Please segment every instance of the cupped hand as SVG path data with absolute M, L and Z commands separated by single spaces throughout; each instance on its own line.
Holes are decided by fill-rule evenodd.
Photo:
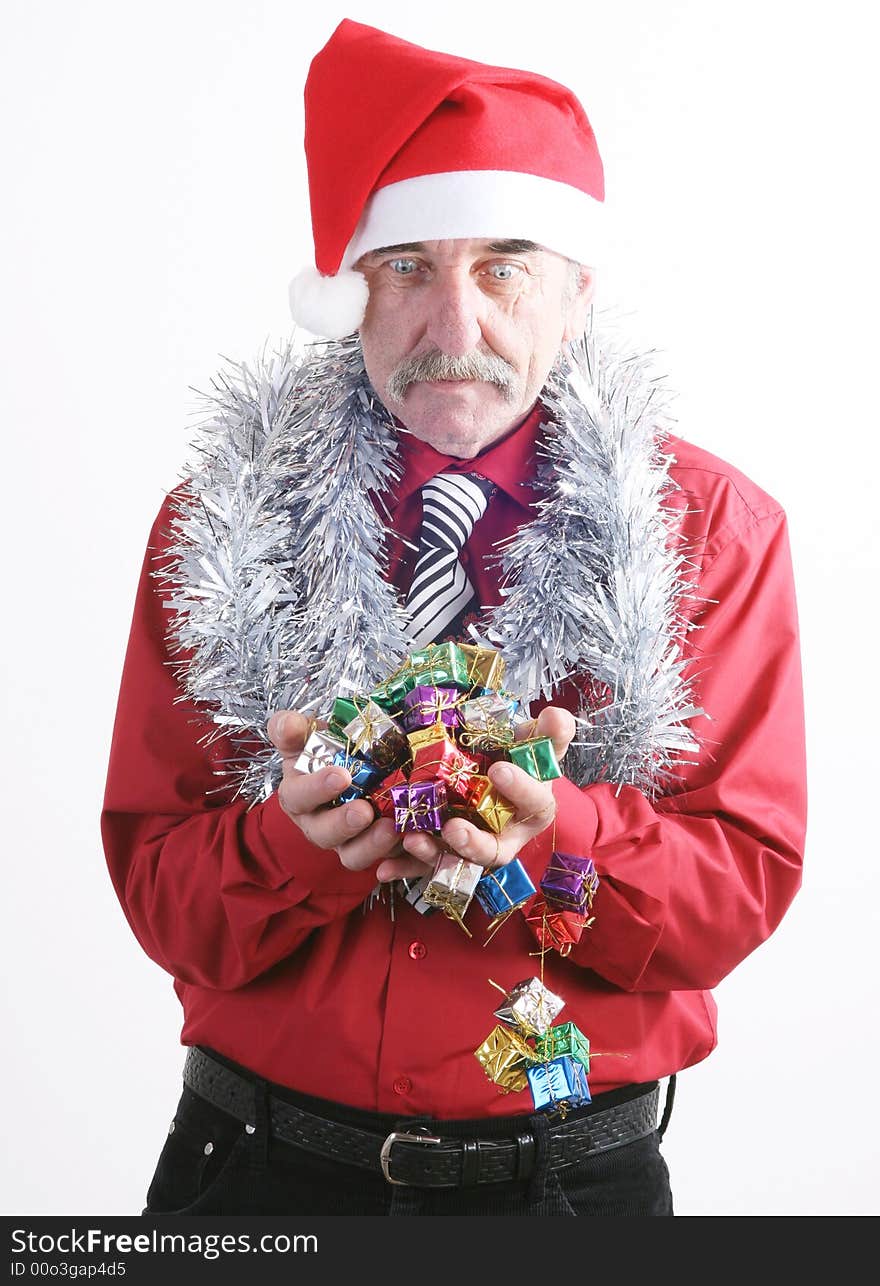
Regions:
M 311 732 L 323 723 L 295 710 L 275 712 L 267 722 L 267 735 L 282 757 L 282 778 L 277 791 L 280 807 L 313 845 L 336 852 L 342 865 L 352 871 L 364 870 L 386 859 L 393 859 L 395 872 L 391 877 L 377 872 L 378 879 L 417 878 L 433 867 L 433 860 L 424 861 L 416 854 L 406 854 L 391 818 L 376 818 L 373 807 L 367 799 L 355 800 L 334 808 L 325 807 L 351 784 L 351 774 L 340 766 L 323 766 L 315 772 L 305 772 L 294 767 Z

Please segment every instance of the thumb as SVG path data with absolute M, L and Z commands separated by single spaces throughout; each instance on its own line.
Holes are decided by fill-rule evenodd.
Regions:
M 548 737 L 552 740 L 557 759 L 562 759 L 575 735 L 577 727 L 574 717 L 571 712 L 561 707 L 547 706 L 538 715 L 536 727 L 530 736 Z
M 267 722 L 267 734 L 271 742 L 285 758 L 300 754 L 316 722 L 297 710 L 275 711 Z

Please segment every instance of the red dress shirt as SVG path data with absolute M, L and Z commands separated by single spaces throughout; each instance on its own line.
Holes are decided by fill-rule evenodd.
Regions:
M 149 536 L 122 678 L 101 826 L 109 870 L 126 918 L 145 952 L 171 975 L 183 1009 L 182 1044 L 204 1044 L 269 1080 L 321 1098 L 386 1113 L 475 1118 L 531 1111 L 529 1091 L 503 1095 L 486 1077 L 473 1054 L 494 1026 L 501 997 L 489 980 L 508 988 L 539 971 L 535 940 L 521 915 L 512 916 L 486 947 L 442 914 L 421 916 L 410 907 L 361 909 L 376 874 L 344 870 L 335 853 L 311 846 L 272 797 L 255 807 L 217 795 L 214 767 L 229 751 L 222 738 L 207 750 L 199 744 L 198 710 L 178 697 L 165 639 L 168 614 L 162 592 L 150 574 L 167 549 L 170 510 L 166 499 Z M 666 1076 L 704 1059 L 715 1046 L 715 1004 L 709 991 L 774 931 L 799 887 L 806 820 L 804 725 L 797 613 L 785 514 L 777 502 L 732 466 L 675 436 L 667 442 L 685 537 L 693 550 L 700 601 L 691 609 L 700 626 L 685 643 L 696 701 L 708 715 L 693 722 L 704 744 L 695 764 L 682 766 L 675 790 L 652 804 L 637 788 L 556 780 L 556 848 L 593 857 L 601 882 L 594 905 L 595 923 L 568 958 L 547 954 L 543 980 L 567 1002 L 558 1021 L 575 1021 L 597 1052 L 589 1077 L 593 1093 Z M 404 476 L 387 502 L 395 530 L 417 545 L 421 484 L 442 469 L 478 470 L 499 487 L 468 543 L 466 568 L 483 605 L 499 602 L 497 575 L 484 561 L 495 545 L 531 516 L 531 478 L 541 419 L 540 404 L 516 430 L 470 462 L 451 459 L 402 434 Z M 537 885 L 552 850 L 550 829 L 524 847 L 519 857 Z M 412 575 L 415 553 L 391 536 L 389 576 L 404 594 Z M 577 688 L 568 683 L 554 700 L 573 709 Z

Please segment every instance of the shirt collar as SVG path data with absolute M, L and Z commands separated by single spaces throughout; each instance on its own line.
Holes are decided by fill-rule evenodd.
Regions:
M 471 459 L 463 459 L 442 454 L 407 431 L 396 417 L 391 417 L 402 431 L 399 436 L 400 452 L 403 474 L 393 493 L 391 505 L 392 512 L 431 478 L 442 472 L 470 472 L 477 473 L 493 482 L 523 508 L 527 509 L 540 495 L 534 484 L 537 467 L 537 447 L 542 423 L 547 419 L 547 412 L 539 400 L 521 423 L 504 437 Z

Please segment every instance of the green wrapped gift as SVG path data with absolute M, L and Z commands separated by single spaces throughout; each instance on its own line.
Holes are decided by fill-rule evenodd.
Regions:
M 369 694 L 370 698 L 388 714 L 396 715 L 402 711 L 404 697 L 413 689 L 417 681 L 409 669 L 399 672 L 391 677 Z
M 330 717 L 328 730 L 330 734 L 345 741 L 345 726 L 358 716 L 358 707 L 354 700 L 340 696 L 335 699 Z
M 588 1039 L 572 1021 L 558 1026 L 550 1027 L 547 1031 L 536 1038 L 535 1047 L 535 1060 L 545 1062 L 566 1055 L 582 1064 L 588 1075 L 590 1070 L 590 1045 Z
M 468 661 L 457 644 L 450 642 L 439 644 L 430 644 L 426 648 L 411 652 L 409 660 L 413 682 L 408 690 L 415 686 L 451 686 L 463 692 L 469 691 L 472 685 L 468 675 Z
M 515 742 L 506 748 L 510 761 L 538 780 L 546 781 L 563 776 L 556 755 L 552 740 L 547 737 L 543 737 Z

